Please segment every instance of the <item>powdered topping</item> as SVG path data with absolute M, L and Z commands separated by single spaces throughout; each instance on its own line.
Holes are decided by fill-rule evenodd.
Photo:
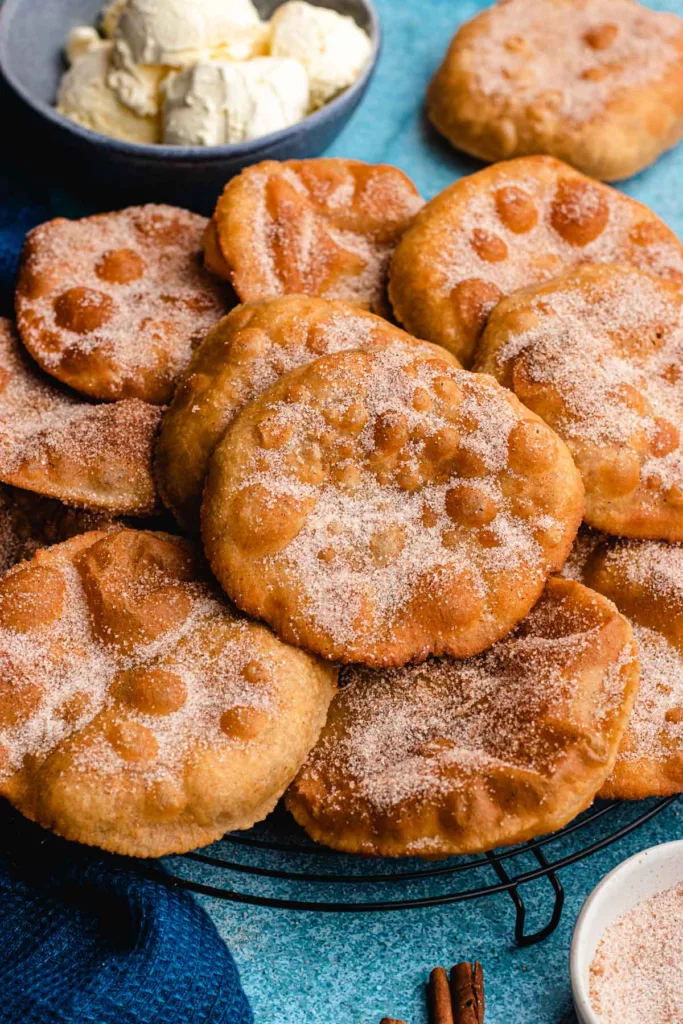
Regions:
M 619 762 L 629 763 L 650 760 L 661 762 L 683 755 L 683 657 L 667 638 L 648 628 L 634 624 L 633 629 L 638 648 L 641 668 L 641 684 L 627 733 L 619 755 Z
M 570 751 L 582 750 L 595 767 L 609 758 L 609 732 L 624 700 L 623 668 L 633 662 L 634 652 L 625 635 L 621 650 L 607 654 L 600 642 L 607 617 L 604 603 L 582 588 L 566 591 L 566 584 L 551 583 L 536 608 L 518 630 L 484 653 L 464 661 L 432 660 L 419 666 L 377 671 L 358 666 L 343 668 L 340 680 L 342 690 L 333 703 L 328 725 L 304 769 L 302 787 L 306 788 L 308 778 L 325 780 L 328 806 L 340 807 L 346 799 L 367 801 L 375 813 L 396 813 L 411 800 L 411 812 L 418 813 L 414 802 L 438 808 L 451 793 L 471 788 L 477 777 L 494 798 L 498 780 L 506 778 L 526 788 L 526 811 L 531 790 L 542 803 L 544 791 Z
M 551 113 L 581 124 L 602 113 L 605 105 L 617 99 L 627 90 L 647 87 L 663 79 L 668 66 L 680 60 L 681 20 L 673 15 L 653 12 L 630 0 L 554 0 L 502 0 L 487 13 L 485 29 L 469 39 L 468 61 L 483 96 L 504 103 L 511 109 L 526 108 L 530 117 Z
M 613 541 L 611 547 L 603 554 L 603 564 L 606 572 L 616 571 L 626 587 L 641 589 L 647 596 L 648 601 L 660 602 L 662 609 L 662 624 L 666 623 L 671 610 L 683 604 L 683 547 L 663 542 L 653 542 Z
M 559 175 L 563 165 L 558 164 L 559 171 L 549 181 L 533 175 L 507 172 L 503 164 L 491 187 L 471 190 L 467 201 L 443 248 L 431 254 L 442 275 L 444 288 L 450 290 L 461 282 L 473 280 L 487 282 L 499 289 L 499 294 L 508 294 L 530 284 L 550 279 L 580 263 L 629 263 L 662 278 L 683 279 L 683 252 L 675 236 L 648 211 L 614 190 L 567 170 L 566 180 Z M 521 230 L 500 197 L 512 189 L 517 201 L 534 211 L 533 223 Z M 496 251 L 476 241 L 483 238 L 496 239 Z M 638 233 L 641 220 L 649 230 Z
M 0 478 L 5 482 L 95 507 L 111 508 L 115 511 L 149 513 L 154 506 L 155 494 L 151 474 L 151 450 L 160 415 L 159 409 L 135 399 L 97 406 L 80 400 L 44 377 L 23 353 L 7 321 L 0 319 Z
M 378 322 L 356 314 L 350 309 L 334 313 L 317 324 L 312 325 L 307 316 L 294 316 L 288 325 L 286 334 L 270 338 L 271 344 L 266 343 L 261 351 L 248 361 L 240 356 L 236 371 L 245 377 L 245 392 L 243 404 L 275 382 L 285 373 L 323 355 L 358 348 L 363 348 L 379 333 Z M 314 348 L 311 343 L 312 326 L 315 333 Z M 386 325 L 388 332 L 394 329 Z
M 396 344 L 377 351 L 324 357 L 306 368 L 306 376 L 283 378 L 275 395 L 266 392 L 254 413 L 256 445 L 235 484 L 234 515 L 228 524 L 244 550 L 262 551 L 265 571 L 297 580 L 299 609 L 341 648 L 354 640 L 384 637 L 415 612 L 411 604 L 427 591 L 457 602 L 463 622 L 483 621 L 489 629 L 499 616 L 498 588 L 523 594 L 543 579 L 574 526 L 571 488 L 557 461 L 561 458 L 556 437 L 541 424 L 527 421 L 514 399 L 491 381 L 465 373 Z M 229 433 L 218 452 L 229 458 L 233 436 Z M 551 469 L 562 474 L 562 484 L 553 484 Z M 286 528 L 274 526 L 287 509 Z M 542 486 L 536 476 L 541 465 L 546 476 Z
M 641 667 L 641 685 L 627 733 L 621 748 L 618 763 L 630 764 L 647 761 L 663 765 L 680 765 L 683 754 L 683 654 L 680 649 L 681 621 L 683 602 L 683 547 L 662 542 L 638 542 L 613 539 L 601 549 L 587 581 L 606 593 L 631 620 L 638 647 Z
M 186 377 L 164 419 L 156 452 L 156 467 L 164 498 L 184 523 L 191 527 L 198 520 L 201 497 L 211 453 L 238 412 L 250 401 L 286 373 L 321 356 L 341 351 L 401 344 L 450 359 L 446 352 L 415 339 L 383 319 L 343 302 L 298 295 L 290 295 L 264 302 L 243 304 L 216 325 L 196 354 Z
M 679 371 L 683 355 L 683 299 L 677 289 L 633 269 L 613 267 L 585 267 L 527 300 L 521 299 L 490 322 L 487 335 L 497 346 L 492 356 L 499 373 L 505 373 L 519 398 L 547 420 L 568 443 L 585 476 L 598 459 L 620 467 L 615 493 L 623 495 L 643 486 L 650 502 L 657 491 L 667 497 L 674 508 L 683 503 L 683 448 L 681 412 L 683 405 L 683 379 Z M 589 472 L 589 487 L 603 486 L 596 472 Z
M 606 928 L 590 967 L 590 996 L 593 1009 L 603 1024 L 678 1024 L 683 1018 L 683 885 L 677 885 L 641 901 Z
M 397 240 L 423 202 L 408 178 L 395 168 L 336 159 L 263 163 L 248 169 L 227 187 L 214 216 L 223 253 L 231 268 L 235 287 L 242 301 L 296 293 L 343 299 L 366 308 L 381 309 L 385 304 L 384 294 L 388 264 Z
M 186 564 L 188 550 L 183 543 L 129 531 L 112 534 L 90 534 L 54 548 L 39 562 L 27 563 L 0 585 L 0 777 L 20 768 L 27 755 L 42 760 L 59 748 L 69 752 L 71 765 L 84 772 L 141 774 L 148 780 L 182 776 L 185 765 L 209 749 L 225 748 L 249 742 L 229 715 L 237 710 L 274 713 L 281 704 L 273 639 L 263 642 L 260 628 L 236 617 L 207 584 L 193 580 Z
M 201 242 L 206 219 L 181 209 L 150 205 L 73 221 L 60 219 L 47 222 L 28 234 L 18 288 L 17 313 L 22 339 L 40 364 L 54 376 L 97 398 L 135 397 L 161 404 L 170 398 L 176 379 L 205 333 L 225 311 L 225 299 L 220 288 L 201 267 Z

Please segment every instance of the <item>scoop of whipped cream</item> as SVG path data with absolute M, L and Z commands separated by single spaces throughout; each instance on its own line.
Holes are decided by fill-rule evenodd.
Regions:
M 257 138 L 295 123 L 305 116 L 309 103 L 308 77 L 301 63 L 291 59 L 262 57 L 244 61 L 198 63 L 187 69 L 171 75 L 164 83 L 163 136 L 165 142 L 176 145 L 201 146 L 235 143 Z
M 367 63 L 371 52 L 371 43 L 368 36 L 351 17 L 342 15 L 330 9 L 315 6 L 301 0 L 290 0 L 276 10 L 270 22 L 271 32 L 270 51 L 273 57 L 289 57 L 299 60 L 305 67 L 309 76 L 311 110 L 320 107 L 356 80 Z
M 116 96 L 109 88 L 106 80 L 112 48 L 112 43 L 103 41 L 95 32 L 96 40 L 80 31 L 70 34 L 67 52 L 73 64 L 62 77 L 57 100 L 57 110 L 71 120 L 97 132 L 127 141 L 149 144 L 160 141 L 158 117 L 141 117 L 119 102 Z
M 251 0 L 128 0 L 119 12 L 114 33 L 114 48 L 107 82 L 121 102 L 140 115 L 152 115 L 158 112 L 161 101 L 159 86 L 168 71 L 204 61 L 230 59 L 244 60 L 266 51 L 268 31 Z

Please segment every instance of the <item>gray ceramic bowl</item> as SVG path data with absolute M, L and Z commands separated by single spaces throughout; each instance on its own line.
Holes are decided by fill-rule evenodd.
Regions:
M 339 133 L 360 102 L 370 82 L 379 54 L 380 38 L 379 21 L 371 0 L 311 0 L 319 6 L 326 6 L 353 17 L 371 36 L 373 47 L 370 62 L 358 81 L 336 99 L 298 124 L 253 141 L 217 147 L 181 147 L 130 143 L 112 139 L 77 125 L 56 112 L 53 105 L 63 68 L 63 48 L 69 29 L 78 24 L 94 24 L 105 0 L 5 0 L 0 11 L 0 71 L 24 105 L 21 118 L 34 120 L 34 124 L 22 123 L 22 138 L 38 134 L 42 158 L 53 165 L 56 156 L 66 161 L 72 187 L 84 178 L 84 185 L 96 183 L 119 196 L 138 201 L 173 201 L 202 210 L 210 209 L 225 182 L 247 165 L 266 159 L 285 159 L 311 157 L 323 151 Z M 283 0 L 254 0 L 262 16 L 268 17 Z

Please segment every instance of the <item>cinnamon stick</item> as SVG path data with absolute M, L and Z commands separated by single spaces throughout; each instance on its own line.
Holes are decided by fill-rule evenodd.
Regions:
M 451 1003 L 451 995 L 446 971 L 441 966 L 431 970 L 428 988 L 428 999 L 430 1015 L 430 1024 L 455 1024 Z
M 473 965 L 467 962 L 459 963 L 452 967 L 450 975 L 450 989 L 454 1018 L 454 1024 L 483 1024 L 485 1009 L 483 970 L 481 964 L 477 961 Z
M 387 1017 L 383 1017 L 379 1024 L 405 1024 L 405 1022 L 392 1018 Z

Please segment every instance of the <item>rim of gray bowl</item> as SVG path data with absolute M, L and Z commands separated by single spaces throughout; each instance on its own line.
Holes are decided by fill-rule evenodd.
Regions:
M 350 86 L 324 106 L 293 125 L 252 140 L 218 146 L 176 146 L 160 143 L 144 144 L 117 139 L 86 128 L 62 115 L 52 106 L 32 96 L 14 76 L 9 69 L 6 57 L 8 50 L 8 25 L 23 0 L 0 0 L 0 71 L 15 93 L 32 109 L 58 127 L 91 143 L 132 155 L 165 158 L 190 162 L 210 162 L 257 153 L 263 149 L 269 149 L 280 141 L 299 134 L 305 127 L 314 127 L 330 118 L 339 106 L 348 103 L 364 92 L 376 68 L 381 48 L 382 40 L 379 15 L 371 0 L 357 0 L 367 13 L 369 21 L 369 35 L 372 46 L 370 57 L 360 77 Z

